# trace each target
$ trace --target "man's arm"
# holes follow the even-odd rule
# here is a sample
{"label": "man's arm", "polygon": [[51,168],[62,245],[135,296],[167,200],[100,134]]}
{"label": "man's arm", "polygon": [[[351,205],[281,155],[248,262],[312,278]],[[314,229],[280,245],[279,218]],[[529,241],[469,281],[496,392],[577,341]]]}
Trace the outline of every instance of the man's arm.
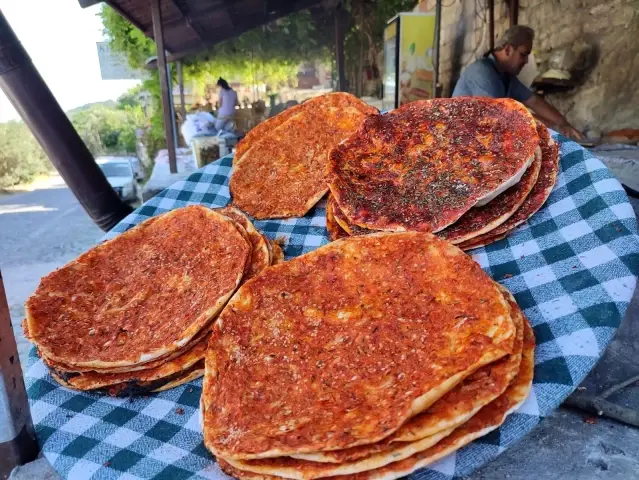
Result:
{"label": "man's arm", "polygon": [[533,94],[529,99],[523,102],[528,107],[533,110],[535,114],[541,118],[544,122],[549,124],[565,136],[577,139],[578,140],[583,140],[584,138],[583,134],[573,127],[569,123],[562,114],[538,95]]}

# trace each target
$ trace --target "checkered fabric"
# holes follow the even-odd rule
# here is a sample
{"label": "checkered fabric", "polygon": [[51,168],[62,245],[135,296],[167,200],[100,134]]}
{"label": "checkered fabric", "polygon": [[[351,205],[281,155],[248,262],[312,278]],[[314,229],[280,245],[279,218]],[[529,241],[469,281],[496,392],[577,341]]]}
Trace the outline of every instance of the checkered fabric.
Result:
{"label": "checkered fabric", "polygon": [[[563,401],[579,384],[595,364],[612,338],[623,317],[634,290],[639,266],[639,239],[633,211],[622,188],[601,162],[577,145],[559,136],[561,143],[561,174],[547,205],[528,222],[504,240],[474,251],[473,258],[491,275],[512,292],[534,326],[537,342],[534,387],[528,399],[500,428],[439,462],[412,475],[414,479],[447,479],[468,474],[497,455],[528,432]],[[31,408],[38,438],[44,454],[62,477],[72,479],[152,478],[157,479],[207,478],[212,479],[226,478],[203,445],[198,410],[201,381],[145,398],[117,399],[75,392],[61,387],[50,377],[46,368],[32,353],[32,362],[26,373]],[[231,157],[225,157],[173,185],[139,208],[106,236],[110,238],[150,217],[190,203],[222,208],[229,200],[228,182],[231,171]],[[271,239],[284,237],[287,242],[284,253],[290,258],[312,250],[328,242],[325,229],[325,211],[323,202],[302,218],[279,221],[258,221],[255,225]]]}

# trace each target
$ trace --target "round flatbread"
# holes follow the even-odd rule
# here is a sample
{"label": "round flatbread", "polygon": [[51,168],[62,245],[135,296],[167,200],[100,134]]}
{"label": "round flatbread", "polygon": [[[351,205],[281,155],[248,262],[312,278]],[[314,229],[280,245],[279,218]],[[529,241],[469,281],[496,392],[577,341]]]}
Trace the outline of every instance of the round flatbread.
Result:
{"label": "round flatbread", "polygon": [[523,105],[511,99],[492,99],[480,97],[461,97],[412,102],[381,116],[369,116],[359,131],[331,151],[329,163],[329,186],[341,210],[351,223],[373,230],[437,232],[452,224],[472,207],[486,203],[519,181],[532,161],[539,142],[533,118]]}
{"label": "round flatbread", "polygon": [[180,376],[174,378],[170,381],[159,387],[153,390],[154,393],[168,390],[183,385],[199,378],[203,376],[205,371],[205,367],[204,362],[199,362],[190,370],[185,372]]}
{"label": "round flatbread", "polygon": [[[128,397],[147,394],[151,392],[162,391],[182,384],[199,377],[204,373],[204,361],[200,360],[188,368],[184,370],[176,372],[168,376],[147,381],[137,380],[133,380],[90,390],[90,393],[99,394],[103,394],[116,397]],[[64,378],[52,370],[50,372],[53,379],[63,386],[72,389],[77,389]]]}
{"label": "round flatbread", "polygon": [[447,240],[454,244],[458,244],[489,232],[505,222],[518,210],[532,190],[537,181],[541,167],[542,157],[541,149],[538,147],[535,152],[535,159],[520,181],[515,185],[484,206],[472,208],[461,217],[453,224],[437,233],[438,236]]}
{"label": "round flatbread", "polygon": [[229,206],[214,210],[240,224],[246,232],[252,247],[251,259],[247,266],[242,282],[244,282],[258,274],[265,268],[271,264],[271,251],[268,240],[255,227],[248,217],[241,211],[233,207]]}
{"label": "round flatbread", "polygon": [[331,203],[332,213],[335,221],[342,230],[348,235],[364,235],[376,232],[375,231],[360,227],[351,223],[345,215],[344,215],[336,201],[334,196],[330,193],[328,203]]}
{"label": "round flatbread", "polygon": [[542,162],[538,180],[528,196],[517,211],[503,224],[491,231],[460,244],[460,248],[468,250],[484,246],[504,238],[520,225],[525,222],[537,212],[547,200],[555,185],[559,169],[559,145],[552,139],[548,130],[542,123],[538,122],[537,126],[542,154]]}
{"label": "round flatbread", "polygon": [[203,329],[187,344],[183,347],[173,352],[146,363],[123,367],[107,368],[97,370],[93,368],[81,367],[69,365],[55,361],[47,357],[40,351],[37,352],[42,359],[49,367],[54,369],[59,373],[76,373],[97,372],[101,374],[112,374],[125,373],[156,368],[184,354],[205,338],[209,337],[212,326],[208,326]]}
{"label": "round flatbread", "polygon": [[285,257],[284,252],[280,243],[278,240],[271,242],[270,243],[272,254],[272,265],[276,265],[285,261]]}
{"label": "round flatbread", "polygon": [[295,217],[303,217],[327,192],[327,181],[326,177],[328,152],[341,141],[357,130],[368,115],[376,115],[380,113],[352,95],[345,93],[332,93],[317,97],[301,105],[290,118],[260,137],[259,141],[251,146],[235,167],[229,185],[233,204],[256,219]]}
{"label": "round flatbread", "polygon": [[99,369],[130,366],[149,362],[178,350],[190,342],[222,308],[240,283],[251,247],[229,219],[202,206],[188,206],[150,219],[122,234],[93,248],[68,264],[43,278],[37,290],[26,303],[28,330],[34,342],[47,358],[67,365]]}
{"label": "round flatbread", "polygon": [[217,321],[209,345],[203,395],[205,445],[216,455],[238,459],[260,458],[340,449],[376,442],[394,433],[407,419],[423,411],[478,368],[512,352],[515,333],[510,307],[495,284],[475,262],[449,243],[425,233],[409,232],[394,234],[377,234],[343,239],[269,269],[240,288]]}
{"label": "round flatbread", "polygon": [[315,462],[341,463],[350,462],[376,454],[393,452],[393,458],[397,459],[394,442],[416,442],[444,431],[456,427],[470,419],[481,408],[495,399],[504,392],[519,370],[522,352],[523,341],[524,317],[515,300],[505,288],[498,286],[509,303],[516,330],[516,335],[513,353],[497,361],[482,367],[464,380],[425,411],[408,420],[392,435],[377,443],[341,450],[292,455],[293,458]]}
{"label": "round flatbread", "polygon": [[233,165],[237,165],[248,150],[259,143],[263,138],[267,137],[273,130],[287,121],[293,116],[298,113],[302,107],[302,103],[291,107],[270,118],[267,119],[252,128],[236,146],[236,148],[233,160]]}
{"label": "round flatbread", "polygon": [[420,451],[427,449],[431,447],[453,432],[453,427],[426,438],[413,442],[394,443],[379,453],[374,453],[364,458],[341,463],[321,463],[296,459],[289,457],[283,457],[252,460],[246,460],[224,459],[231,465],[242,470],[263,474],[273,475],[285,478],[301,480],[340,476],[350,476],[382,467],[409,457]]}
{"label": "round flatbread", "polygon": [[343,230],[336,220],[334,213],[334,208],[335,204],[333,196],[329,194],[326,207],[326,227],[329,239],[333,241],[349,236],[347,232]]}
{"label": "round flatbread", "polygon": [[171,360],[166,361],[159,365],[148,369],[119,373],[105,373],[94,371],[78,373],[61,371],[52,363],[43,358],[46,365],[55,373],[57,378],[65,380],[65,385],[73,389],[86,391],[102,389],[108,386],[122,384],[128,384],[132,386],[147,385],[157,380],[173,376],[177,373],[188,370],[196,363],[203,360],[210,334],[209,334],[181,355]]}
{"label": "round flatbread", "polygon": [[[499,427],[505,421],[506,417],[524,403],[530,392],[534,371],[534,351],[535,345],[534,334],[528,322],[524,320],[524,329],[523,352],[519,371],[504,393],[483,408],[471,418],[432,446],[416,453],[402,460],[390,463],[380,468],[364,471],[354,475],[335,476],[330,478],[337,480],[353,479],[358,480],[391,480],[406,476],[460,449],[474,440],[483,436]],[[264,473],[257,473],[238,468],[230,464],[226,459],[218,458],[218,462],[222,470],[229,475],[242,480],[277,480],[285,477]]]}

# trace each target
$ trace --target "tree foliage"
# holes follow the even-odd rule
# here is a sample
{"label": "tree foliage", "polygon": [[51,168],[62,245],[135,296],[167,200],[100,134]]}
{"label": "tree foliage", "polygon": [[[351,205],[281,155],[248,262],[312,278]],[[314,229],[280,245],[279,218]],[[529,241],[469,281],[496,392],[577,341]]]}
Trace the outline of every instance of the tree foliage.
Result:
{"label": "tree foliage", "polygon": [[51,165],[42,149],[25,124],[21,122],[13,121],[0,124],[0,171],[0,188],[4,188],[30,181],[36,176],[47,172],[51,169]]}
{"label": "tree foliage", "polygon": [[[335,26],[333,12],[322,5],[292,14],[215,45],[200,53],[183,60],[184,81],[196,88],[196,94],[203,94],[207,85],[215,84],[218,77],[239,81],[246,85],[264,84],[276,91],[282,87],[294,84],[299,64],[320,60],[331,62],[335,48]],[[346,67],[352,77],[362,76],[362,67],[379,68],[377,64],[383,45],[383,30],[388,20],[399,12],[412,10],[417,0],[344,0],[343,4],[348,14],[345,42]],[[107,5],[101,11],[105,33],[112,49],[125,55],[133,68],[143,68],[149,58],[156,54],[154,42]],[[151,126],[148,138],[154,145],[150,150],[155,150],[155,145],[162,146],[164,134],[160,103],[160,89],[158,75],[154,74],[142,85],[152,96],[154,113],[150,122]],[[360,61],[362,48],[366,60]],[[355,92],[355,85],[350,85],[350,90]]]}
{"label": "tree foliage", "polygon": [[101,105],[95,105],[71,115],[71,121],[91,152],[95,155],[100,155],[114,153],[131,153],[136,151],[136,129],[145,126],[144,114],[140,105],[130,104],[132,96],[127,96],[127,103],[120,103],[117,108],[111,108]]}

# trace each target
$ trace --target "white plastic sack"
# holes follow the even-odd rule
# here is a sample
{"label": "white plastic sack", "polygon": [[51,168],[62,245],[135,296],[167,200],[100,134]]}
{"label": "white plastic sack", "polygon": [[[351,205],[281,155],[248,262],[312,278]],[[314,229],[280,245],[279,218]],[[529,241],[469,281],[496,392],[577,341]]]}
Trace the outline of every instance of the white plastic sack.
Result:
{"label": "white plastic sack", "polygon": [[187,145],[191,146],[192,139],[199,136],[212,135],[218,132],[215,128],[216,119],[211,113],[205,112],[195,112],[197,113],[187,114],[186,118],[181,127],[181,133]]}

